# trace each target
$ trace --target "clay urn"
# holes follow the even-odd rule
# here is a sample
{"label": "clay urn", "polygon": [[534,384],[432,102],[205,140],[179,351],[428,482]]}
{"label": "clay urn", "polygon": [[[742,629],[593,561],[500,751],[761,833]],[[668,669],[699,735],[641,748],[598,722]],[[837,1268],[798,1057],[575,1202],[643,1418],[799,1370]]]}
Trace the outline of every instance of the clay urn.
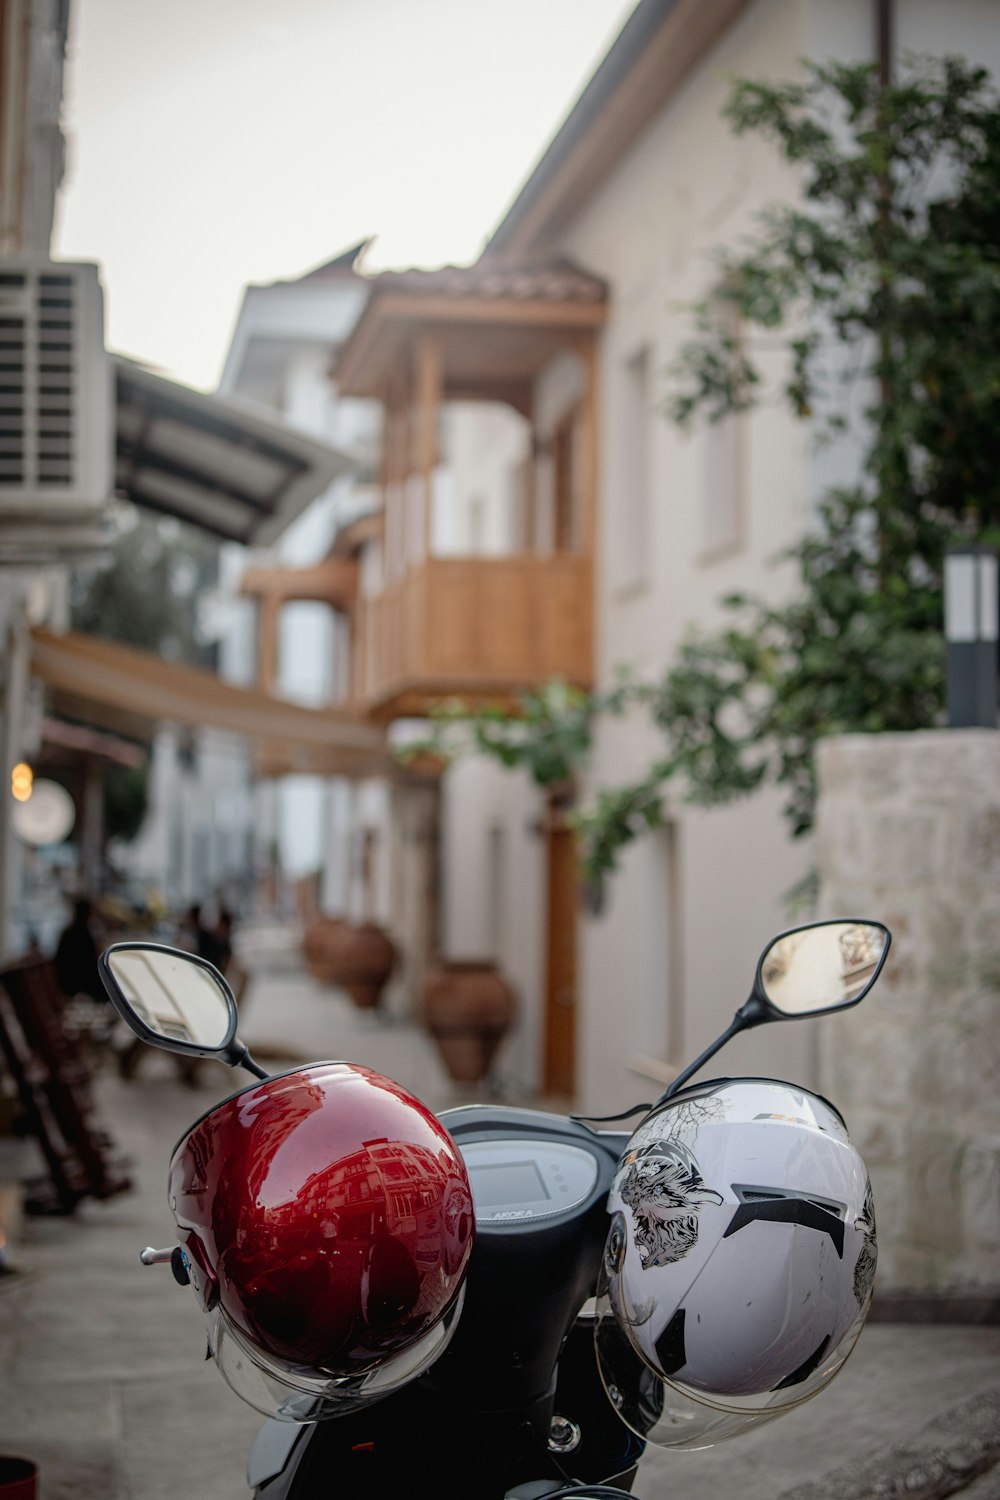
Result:
{"label": "clay urn", "polygon": [[427,972],[422,991],[424,1025],[436,1044],[449,1076],[458,1082],[480,1082],[488,1078],[493,1061],[501,1042],[511,1028],[517,1012],[516,992],[492,960],[439,959]]}
{"label": "clay urn", "polygon": [[339,971],[335,982],[344,988],[355,1005],[363,1009],[373,1009],[378,1006],[385,986],[395,966],[398,955],[395,945],[385,930],[376,923],[367,922],[358,924],[346,923],[337,940]]}
{"label": "clay urn", "polygon": [[383,928],[373,922],[353,923],[341,918],[323,916],[308,924],[303,932],[302,945],[307,968],[314,978],[323,983],[342,988],[358,1008],[373,1009],[378,1005],[398,957],[396,947]]}
{"label": "clay urn", "polygon": [[334,984],[338,982],[336,974],[338,940],[342,929],[347,925],[343,918],[329,916],[316,916],[304,926],[302,937],[302,950],[307,969],[312,977],[323,983]]}

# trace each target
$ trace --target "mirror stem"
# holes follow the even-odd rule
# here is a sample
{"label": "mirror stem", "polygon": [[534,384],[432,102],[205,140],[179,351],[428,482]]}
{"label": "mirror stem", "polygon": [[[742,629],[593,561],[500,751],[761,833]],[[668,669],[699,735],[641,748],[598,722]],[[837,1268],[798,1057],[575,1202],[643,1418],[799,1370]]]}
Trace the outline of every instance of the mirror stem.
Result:
{"label": "mirror stem", "polygon": [[656,1109],[670,1098],[724,1045],[736,1034],[747,1027],[749,1023],[741,1011],[737,1011],[727,1029],[685,1069],[677,1076],[653,1104],[652,1108]]}
{"label": "mirror stem", "polygon": [[224,1059],[230,1066],[241,1067],[260,1080],[268,1079],[271,1075],[252,1058],[246,1045],[237,1038],[234,1038],[231,1044],[227,1055]]}

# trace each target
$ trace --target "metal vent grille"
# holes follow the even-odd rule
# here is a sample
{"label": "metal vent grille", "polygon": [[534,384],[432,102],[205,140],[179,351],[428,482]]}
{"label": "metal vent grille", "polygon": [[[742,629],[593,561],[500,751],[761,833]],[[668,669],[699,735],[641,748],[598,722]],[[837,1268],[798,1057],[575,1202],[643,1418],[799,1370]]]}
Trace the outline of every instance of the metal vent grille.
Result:
{"label": "metal vent grille", "polygon": [[0,260],[0,511],[63,502],[104,500],[109,490],[111,437],[108,366],[103,344],[103,307],[96,267],[86,264]]}
{"label": "metal vent grille", "polygon": [[781,1199],[801,1199],[834,1214],[843,1220],[846,1216],[846,1205],[830,1199],[779,1187],[753,1186],[733,1184],[732,1189],[739,1202],[744,1203],[766,1202]]}
{"label": "metal vent grille", "polygon": [[75,471],[75,410],[77,327],[77,288],[73,276],[65,273],[33,273],[29,270],[0,270],[0,487],[65,487],[72,484]]}

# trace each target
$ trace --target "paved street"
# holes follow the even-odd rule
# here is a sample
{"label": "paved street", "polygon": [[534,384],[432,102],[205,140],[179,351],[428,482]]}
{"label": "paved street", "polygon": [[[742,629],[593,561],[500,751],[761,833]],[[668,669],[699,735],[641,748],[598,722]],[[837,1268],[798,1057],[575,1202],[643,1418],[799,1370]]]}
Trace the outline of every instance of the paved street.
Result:
{"label": "paved street", "polygon": [[[231,1088],[232,1074],[206,1063],[195,1088],[183,1086],[169,1057],[151,1052],[134,1080],[124,1082],[112,1067],[99,1070],[96,1085],[102,1123],[132,1162],[135,1190],[103,1204],[84,1204],[73,1218],[26,1218],[13,1247],[13,1272],[0,1279],[0,1451],[32,1457],[39,1466],[41,1500],[236,1500],[245,1495],[244,1468],[247,1449],[261,1419],[230,1392],[204,1355],[204,1326],[190,1294],[174,1284],[167,1267],[141,1267],[139,1248],[173,1243],[172,1224],[164,1196],[168,1151],[190,1120]],[[966,1464],[966,1479],[984,1459],[984,1433],[1000,1430],[1000,1327],[870,1323],[844,1371],[818,1401],[744,1439],[703,1453],[647,1455],[636,1492],[644,1500],[682,1494],[685,1500],[768,1500],[791,1493],[800,1500],[869,1495],[939,1496],[941,1463]],[[274,1065],[321,1057],[350,1057],[396,1077],[438,1109],[460,1101],[427,1038],[412,1025],[382,1022],[304,976],[290,951],[259,954],[240,1029],[261,1059]],[[7,1142],[5,1162],[38,1171],[33,1142]],[[966,1500],[997,1500],[1000,1468],[965,1489]],[[908,1489],[872,1488],[877,1464],[889,1457],[892,1475],[911,1477]],[[939,1449],[937,1487],[916,1489],[912,1474]]]}

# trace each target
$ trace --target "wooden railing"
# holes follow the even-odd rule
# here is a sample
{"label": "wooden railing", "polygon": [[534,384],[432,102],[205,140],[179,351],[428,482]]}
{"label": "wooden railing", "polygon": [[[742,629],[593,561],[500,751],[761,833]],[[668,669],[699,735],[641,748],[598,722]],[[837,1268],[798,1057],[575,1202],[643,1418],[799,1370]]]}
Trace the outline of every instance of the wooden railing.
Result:
{"label": "wooden railing", "polygon": [[432,558],[387,586],[377,599],[358,599],[354,636],[354,690],[356,706],[379,720],[420,713],[450,695],[500,698],[556,677],[583,687],[591,686],[593,672],[591,560],[579,554],[558,553],[545,556],[522,554],[498,558]]}

